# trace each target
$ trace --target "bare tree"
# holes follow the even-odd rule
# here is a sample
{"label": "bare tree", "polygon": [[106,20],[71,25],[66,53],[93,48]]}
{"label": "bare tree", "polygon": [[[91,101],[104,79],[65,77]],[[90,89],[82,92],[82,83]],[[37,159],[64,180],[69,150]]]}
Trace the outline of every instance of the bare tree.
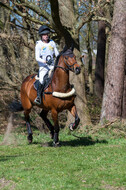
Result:
{"label": "bare tree", "polygon": [[105,118],[106,119],[108,120],[112,120],[118,117],[121,118],[122,116],[122,109],[123,95],[125,70],[125,61],[126,51],[125,47],[126,37],[126,0],[117,0],[115,1],[113,19],[112,24],[111,41],[109,49],[109,53],[107,69],[105,83],[105,88],[103,98],[102,108],[101,115],[101,122],[103,122]]}
{"label": "bare tree", "polygon": [[[57,28],[61,28],[61,26],[66,28],[67,27],[72,32],[65,31],[63,35],[65,42],[68,46],[72,45],[72,43],[74,43],[75,49],[75,54],[77,58],[78,64],[79,62],[81,66],[80,54],[80,50],[79,33],[79,28],[76,28],[77,18],[78,10],[77,3],[78,2],[74,1],[75,5],[71,0],[64,0],[66,1],[60,0],[62,1],[58,1],[57,3],[59,2],[59,17],[61,24],[62,25]],[[79,115],[81,118],[81,123],[84,124],[89,124],[90,122],[90,117],[88,111],[86,100],[84,84],[85,83],[84,78],[83,70],[84,68],[82,66],[82,72],[79,76],[75,77],[74,78],[74,74],[71,73],[71,81],[75,86],[77,95],[76,102],[77,107]],[[52,9],[54,10],[54,14],[56,15],[58,11],[56,11],[56,4],[54,7],[54,3],[56,3],[56,0],[55,2],[52,0]],[[56,16],[56,21],[57,23],[57,18],[58,16]],[[68,18],[70,19],[67,19]],[[69,119],[70,121],[70,118]]]}
{"label": "bare tree", "polygon": [[89,93],[92,94],[93,94],[93,83],[92,70],[93,66],[92,68],[92,51],[90,43],[92,42],[90,42],[91,38],[91,23],[89,23],[91,22],[87,23],[87,33],[86,42],[88,57],[88,75],[89,89]]}
{"label": "bare tree", "polygon": [[[125,70],[124,83],[123,96],[122,110],[122,118],[125,119],[126,119],[126,60],[125,62]],[[124,58],[126,59],[126,57]]]}
{"label": "bare tree", "polygon": [[[94,91],[98,98],[102,99],[104,89],[105,71],[106,67],[106,63],[108,59],[108,51],[110,35],[111,25],[101,20],[102,21],[98,21],[98,33],[97,50],[96,63],[95,74],[95,78]],[[108,19],[111,24],[112,17],[113,15],[113,4],[114,4],[113,0],[110,0],[110,4],[104,7],[100,10],[99,9],[99,14]],[[99,4],[101,0],[98,0]]]}
{"label": "bare tree", "polygon": [[95,85],[94,90],[95,88],[95,94],[100,98],[102,98],[103,93],[104,89],[104,75],[105,59],[105,53],[106,41],[105,26],[105,22],[103,21],[99,21],[98,28],[98,36],[97,51],[96,63],[95,76]]}
{"label": "bare tree", "polygon": [[[39,1],[17,0],[10,0],[11,3],[9,5],[6,3],[0,2],[0,5],[9,10],[15,14],[20,16],[26,23],[30,23],[31,21],[30,27],[30,31],[28,28],[29,26],[28,25],[22,26],[23,31],[24,29],[28,30],[30,34],[31,30],[38,29],[39,26],[45,24],[49,25],[49,27],[54,29],[59,39],[63,38],[66,44],[70,47],[73,42],[75,49],[75,53],[79,64],[82,65],[80,60],[80,49],[79,32],[82,27],[85,24],[93,20],[97,21],[97,20],[101,19],[107,22],[110,22],[105,18],[101,17],[100,14],[96,15],[99,9],[109,3],[108,1],[103,1],[98,4],[95,6],[91,6],[91,8],[89,12],[87,8],[87,3],[84,1],[80,1],[80,2],[76,0],[73,1],[69,0],[65,1],[59,0],[42,1],[44,0]],[[77,103],[79,111],[79,115],[81,118],[82,124],[89,124],[90,122],[90,117],[88,111],[86,99],[85,95],[84,80],[84,67],[82,66],[82,74],[76,78],[72,76],[72,82],[75,83],[77,91]],[[83,7],[86,6],[86,11],[80,10],[82,11],[79,11],[79,7]],[[23,37],[23,42],[28,45],[27,39]],[[46,3],[46,10],[43,6],[44,3]],[[25,7],[25,11],[21,11],[24,9]],[[82,6],[79,5],[81,4]]]}

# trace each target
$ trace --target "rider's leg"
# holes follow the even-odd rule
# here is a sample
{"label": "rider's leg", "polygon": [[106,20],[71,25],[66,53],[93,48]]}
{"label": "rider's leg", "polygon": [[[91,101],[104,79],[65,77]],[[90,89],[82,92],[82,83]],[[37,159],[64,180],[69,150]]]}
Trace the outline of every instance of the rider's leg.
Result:
{"label": "rider's leg", "polygon": [[43,89],[43,85],[39,82],[37,90],[37,96],[34,102],[39,105],[41,104],[41,94]]}
{"label": "rider's leg", "polygon": [[35,104],[36,102],[39,106],[41,103],[41,94],[43,90],[44,84],[43,86],[43,81],[44,77],[48,70],[48,69],[44,67],[40,67],[39,70],[39,83],[37,91],[37,98],[35,100]]}
{"label": "rider's leg", "polygon": [[49,68],[48,77],[50,78],[54,69],[54,65],[51,65],[47,68]]}

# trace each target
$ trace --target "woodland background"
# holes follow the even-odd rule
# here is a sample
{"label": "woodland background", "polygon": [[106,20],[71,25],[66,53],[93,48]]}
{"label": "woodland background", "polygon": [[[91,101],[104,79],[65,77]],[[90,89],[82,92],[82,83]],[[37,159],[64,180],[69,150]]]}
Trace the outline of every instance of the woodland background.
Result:
{"label": "woodland background", "polygon": [[[22,82],[25,77],[32,73],[36,73],[38,69],[38,66],[35,60],[34,49],[36,41],[39,39],[38,33],[38,29],[41,25],[45,24],[55,31],[51,34],[51,38],[57,43],[58,50],[61,51],[66,43],[69,47],[74,41],[74,52],[81,67],[81,73],[78,77],[71,73],[71,81],[75,86],[77,94],[76,103],[79,115],[81,119],[81,129],[86,125],[111,123],[116,121],[125,123],[126,115],[126,52],[125,46],[126,38],[126,0],[28,0],[1,0],[0,5],[0,114],[1,120],[0,127],[3,131],[5,128],[8,115],[8,105],[14,100],[20,99],[20,87]],[[40,127],[41,123],[38,115],[40,111],[35,107],[32,113],[33,121],[38,128]],[[66,118],[71,119],[65,111],[61,116],[61,120],[66,123]]]}

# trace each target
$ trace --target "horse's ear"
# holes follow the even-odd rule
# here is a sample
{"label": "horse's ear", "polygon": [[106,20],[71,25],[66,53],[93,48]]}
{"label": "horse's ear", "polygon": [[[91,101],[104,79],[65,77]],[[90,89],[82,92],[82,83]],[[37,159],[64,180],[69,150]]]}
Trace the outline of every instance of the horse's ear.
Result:
{"label": "horse's ear", "polygon": [[74,43],[72,43],[70,49],[71,50],[73,51],[74,49]]}

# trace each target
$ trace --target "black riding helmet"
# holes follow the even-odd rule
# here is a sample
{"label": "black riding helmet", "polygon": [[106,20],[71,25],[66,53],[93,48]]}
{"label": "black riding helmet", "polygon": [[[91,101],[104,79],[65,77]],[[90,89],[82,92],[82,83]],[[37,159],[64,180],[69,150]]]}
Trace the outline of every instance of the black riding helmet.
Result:
{"label": "black riding helmet", "polygon": [[48,26],[44,25],[40,27],[39,30],[39,35],[48,34],[49,34],[51,30],[50,29]]}

